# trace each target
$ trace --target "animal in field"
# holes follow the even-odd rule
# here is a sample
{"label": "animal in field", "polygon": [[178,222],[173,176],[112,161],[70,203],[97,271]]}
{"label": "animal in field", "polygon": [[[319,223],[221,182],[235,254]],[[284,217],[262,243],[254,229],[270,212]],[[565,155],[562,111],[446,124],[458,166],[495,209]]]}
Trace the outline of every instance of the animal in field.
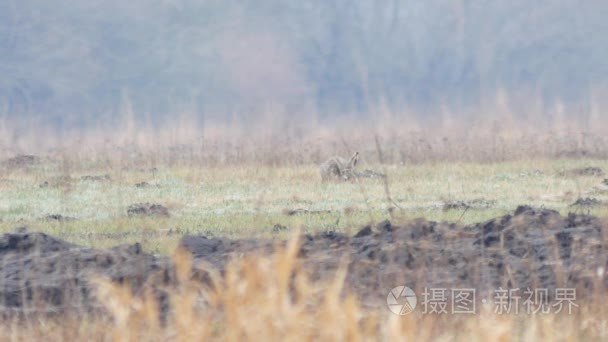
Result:
{"label": "animal in field", "polygon": [[340,157],[333,157],[321,164],[320,169],[320,174],[323,182],[334,180],[350,180],[356,176],[354,169],[358,162],[359,158],[359,153],[355,152],[353,156],[349,159],[345,159]]}

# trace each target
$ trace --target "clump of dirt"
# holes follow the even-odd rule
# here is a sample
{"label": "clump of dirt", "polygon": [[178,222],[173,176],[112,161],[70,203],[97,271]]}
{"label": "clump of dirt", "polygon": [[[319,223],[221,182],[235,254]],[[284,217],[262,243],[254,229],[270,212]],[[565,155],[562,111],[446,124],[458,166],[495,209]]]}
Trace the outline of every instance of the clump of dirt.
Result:
{"label": "clump of dirt", "polygon": [[[98,310],[102,307],[95,297],[95,291],[91,281],[96,276],[107,278],[117,283],[129,284],[135,293],[141,290],[144,283],[154,278],[154,284],[166,284],[172,281],[171,265],[167,259],[159,258],[142,252],[140,244],[118,246],[109,250],[99,250],[81,247],[42,233],[28,232],[25,227],[14,232],[0,236],[0,265],[2,263],[0,295],[0,316],[28,313],[49,314],[58,314],[69,311],[85,313]],[[156,293],[161,297],[160,288]]]}
{"label": "clump of dirt", "polygon": [[103,175],[85,175],[80,178],[83,181],[99,182],[104,181],[110,181],[111,179],[112,178],[108,175],[107,174]]}
{"label": "clump of dirt", "polygon": [[571,206],[588,207],[599,206],[603,204],[603,202],[595,198],[578,198],[575,202],[570,205]]}
{"label": "clump of dirt", "polygon": [[64,222],[77,220],[75,218],[67,216],[64,216],[60,214],[50,214],[43,218],[47,221],[51,221]]}
{"label": "clump of dirt", "polygon": [[470,207],[466,202],[462,201],[448,201],[443,204],[442,208],[444,211],[453,210],[462,210],[469,209]]}
{"label": "clump of dirt", "polygon": [[487,209],[492,207],[496,204],[496,200],[488,200],[482,198],[476,199],[465,201],[455,200],[445,201],[441,208],[445,211],[454,210],[479,209]]}
{"label": "clump of dirt", "polygon": [[40,158],[36,156],[32,155],[25,155],[21,154],[5,160],[3,164],[10,169],[27,168],[40,163]]}
{"label": "clump of dirt", "polygon": [[127,209],[127,213],[129,217],[144,216],[168,217],[169,213],[168,209],[164,206],[159,204],[143,203],[131,204]]}
{"label": "clump of dirt", "polygon": [[158,184],[151,183],[144,181],[142,182],[136,183],[135,186],[137,188],[143,189],[144,188],[160,188],[160,185]]}
{"label": "clump of dirt", "polygon": [[559,175],[564,176],[576,177],[581,176],[586,176],[601,177],[605,175],[605,172],[601,168],[593,166],[589,166],[587,167],[577,168],[568,170],[564,170],[559,172]]}

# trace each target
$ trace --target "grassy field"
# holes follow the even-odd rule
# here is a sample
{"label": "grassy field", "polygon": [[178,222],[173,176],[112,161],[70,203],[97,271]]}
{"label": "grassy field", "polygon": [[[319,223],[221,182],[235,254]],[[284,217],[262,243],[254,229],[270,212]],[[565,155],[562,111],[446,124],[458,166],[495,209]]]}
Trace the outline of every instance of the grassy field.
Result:
{"label": "grassy field", "polygon": [[[188,279],[191,259],[174,251],[182,235],[187,233],[236,238],[264,237],[290,239],[298,232],[335,231],[354,233],[367,223],[388,219],[397,223],[421,217],[433,220],[472,223],[509,213],[522,204],[555,209],[564,214],[575,211],[608,217],[608,185],[603,184],[604,176],[589,168],[608,170],[608,161],[596,159],[538,159],[491,163],[475,162],[431,162],[402,165],[362,164],[360,168],[386,172],[388,179],[362,179],[352,182],[321,183],[317,165],[287,166],[263,166],[252,164],[206,167],[196,163],[121,165],[89,160],[44,160],[22,167],[5,167],[0,175],[0,231],[7,232],[22,225],[78,244],[100,248],[141,241],[144,251],[174,257],[182,278],[181,286],[172,293],[174,303],[179,304],[168,326],[158,325],[158,310],[150,299],[135,298],[123,287],[99,280],[99,292],[110,313],[110,319],[89,320],[72,317],[47,320],[40,318],[23,322],[5,321],[0,325],[0,335],[12,340],[193,340],[209,339],[230,340],[268,339],[311,340],[387,340],[397,338],[417,340],[531,340],[544,339],[581,340],[606,338],[608,317],[602,305],[588,303],[576,316],[560,315],[533,316],[495,315],[490,308],[482,308],[476,316],[393,315],[386,311],[367,311],[355,297],[340,295],[344,279],[339,271],[333,283],[315,283],[306,277],[295,258],[295,244],[271,257],[256,257],[233,262],[215,290],[206,289]],[[130,205],[148,202],[166,206],[170,216],[132,217],[126,212]],[[581,198],[596,199],[592,205],[571,205]],[[201,310],[197,303],[202,298],[212,310]],[[291,288],[288,279],[296,278],[296,288]]]}
{"label": "grassy field", "polygon": [[[105,247],[142,240],[145,249],[157,253],[170,253],[180,235],[187,232],[226,237],[284,237],[296,229],[305,232],[324,230],[352,232],[369,223],[388,219],[402,221],[418,217],[467,223],[480,221],[507,213],[522,204],[556,209],[563,213],[578,210],[604,216],[608,213],[608,206],[598,205],[586,207],[570,206],[579,198],[608,199],[608,185],[603,188],[601,175],[577,175],[573,170],[589,167],[598,167],[608,171],[608,160],[563,159],[559,160],[532,160],[496,163],[427,163],[412,165],[364,165],[360,167],[386,172],[389,192],[392,200],[388,200],[384,180],[364,179],[348,183],[321,183],[317,166],[285,167],[251,166],[206,168],[196,165],[137,167],[101,166],[93,162],[67,166],[62,161],[45,161],[24,169],[6,170],[0,179],[0,232],[22,225],[59,236],[69,241],[90,246]],[[129,217],[126,210],[130,205],[145,202],[161,204],[169,209],[170,217]],[[88,180],[82,177],[107,175],[110,179]],[[68,220],[47,219],[47,215],[61,215]],[[278,232],[272,229],[277,224],[287,228]]]}

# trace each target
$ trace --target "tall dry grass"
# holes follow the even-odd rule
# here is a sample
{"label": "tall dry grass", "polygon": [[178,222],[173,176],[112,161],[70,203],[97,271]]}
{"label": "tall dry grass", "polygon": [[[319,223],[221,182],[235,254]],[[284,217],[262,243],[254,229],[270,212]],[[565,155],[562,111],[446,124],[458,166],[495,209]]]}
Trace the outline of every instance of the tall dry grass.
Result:
{"label": "tall dry grass", "polygon": [[408,164],[425,162],[458,161],[494,162],[526,159],[575,157],[608,158],[608,142],[605,119],[599,118],[591,122],[584,122],[563,120],[559,122],[516,121],[507,116],[484,120],[423,123],[405,116],[388,115],[374,120],[335,120],[331,123],[292,123],[285,117],[267,118],[262,122],[247,124],[238,121],[224,124],[198,123],[195,117],[184,117],[158,127],[141,124],[125,124],[118,127],[96,127],[64,132],[33,126],[24,130],[0,129],[0,160],[19,154],[47,155],[57,159],[67,159],[76,164],[91,161],[102,161],[114,166],[129,164],[144,165],[148,164],[218,166],[253,165],[277,165],[286,166],[319,163],[334,155],[351,155],[353,151],[360,151],[364,163],[378,163],[376,139],[380,142],[383,152],[383,162],[390,164]]}
{"label": "tall dry grass", "polygon": [[[333,155],[349,155],[355,150],[364,155],[374,156],[376,136],[380,140],[384,153],[384,162],[397,164],[430,161],[498,161],[533,158],[574,157],[608,157],[608,116],[602,114],[604,103],[594,98],[586,107],[568,107],[561,103],[545,103],[539,98],[533,98],[521,103],[500,90],[495,96],[472,108],[456,110],[440,106],[427,112],[405,108],[397,109],[381,104],[365,113],[344,114],[327,117],[307,107],[295,113],[279,105],[269,106],[264,110],[250,113],[227,113],[210,117],[231,119],[208,119],[204,114],[192,112],[172,113],[164,118],[152,118],[136,113],[128,106],[116,113],[77,125],[55,125],[44,120],[44,116],[24,117],[8,117],[0,123],[0,159],[23,153],[70,157],[78,162],[82,158],[94,158],[103,160],[184,163],[194,163],[208,166],[248,164],[280,165],[318,163]],[[374,163],[378,158],[367,157]]]}

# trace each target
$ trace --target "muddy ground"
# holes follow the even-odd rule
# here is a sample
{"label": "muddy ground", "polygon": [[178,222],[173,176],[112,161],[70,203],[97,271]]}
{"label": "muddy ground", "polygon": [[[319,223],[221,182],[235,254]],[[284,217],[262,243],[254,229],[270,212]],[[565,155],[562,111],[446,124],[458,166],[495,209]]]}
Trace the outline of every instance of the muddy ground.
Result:
{"label": "muddy ground", "polygon": [[[596,217],[583,214],[560,215],[557,211],[520,206],[511,214],[471,225],[433,222],[421,219],[398,225],[386,221],[374,226],[364,227],[352,237],[335,231],[302,236],[299,259],[304,269],[315,279],[330,279],[342,262],[346,263],[348,271],[344,291],[356,293],[366,306],[384,306],[388,290],[399,285],[406,285],[418,291],[428,288],[474,288],[481,293],[499,288],[547,288],[550,296],[556,287],[577,288],[577,300],[608,287],[608,279],[604,273],[608,266],[606,230],[607,222]],[[96,313],[101,307],[95,297],[91,279],[101,275],[119,283],[131,284],[134,293],[141,293],[145,283],[152,287],[163,309],[171,305],[164,292],[177,284],[172,263],[168,257],[151,255],[142,251],[139,244],[120,246],[105,251],[77,246],[45,234],[19,229],[14,232],[0,236],[0,315],[43,313],[60,313],[72,310]],[[242,239],[233,240],[197,235],[184,235],[180,244],[198,260],[203,260],[221,272],[232,257],[245,258],[252,253],[269,253],[286,241]]]}

